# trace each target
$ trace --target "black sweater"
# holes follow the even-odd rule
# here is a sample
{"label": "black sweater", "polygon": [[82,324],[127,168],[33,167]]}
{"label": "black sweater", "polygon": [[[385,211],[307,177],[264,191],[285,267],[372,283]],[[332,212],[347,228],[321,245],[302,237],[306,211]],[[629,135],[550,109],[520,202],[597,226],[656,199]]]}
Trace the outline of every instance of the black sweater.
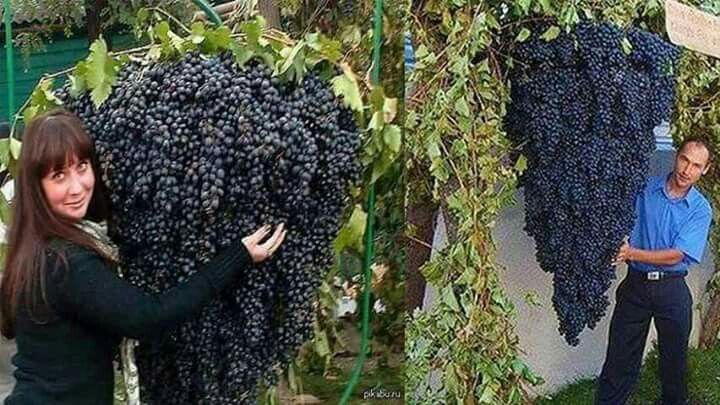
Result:
{"label": "black sweater", "polygon": [[93,252],[74,246],[65,248],[68,271],[55,254],[49,254],[46,290],[50,307],[55,314],[48,322],[38,323],[30,319],[22,303],[17,315],[16,326],[17,353],[12,360],[17,369],[14,374],[17,382],[11,395],[6,398],[5,405],[111,405],[113,401],[113,387],[114,379],[112,361],[118,344],[122,336],[140,339],[152,337],[173,328],[199,313],[204,305],[230,282],[238,272],[252,264],[246,248],[239,242],[207,264],[185,282],[162,294],[154,296],[143,292],[119,277],[104,260]]}

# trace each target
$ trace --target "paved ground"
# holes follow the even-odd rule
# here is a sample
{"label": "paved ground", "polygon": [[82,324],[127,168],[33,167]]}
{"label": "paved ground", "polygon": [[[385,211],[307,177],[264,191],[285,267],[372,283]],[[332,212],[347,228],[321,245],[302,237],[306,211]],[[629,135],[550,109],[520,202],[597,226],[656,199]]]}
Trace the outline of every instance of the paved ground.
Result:
{"label": "paved ground", "polygon": [[12,375],[14,368],[11,363],[11,358],[16,350],[14,341],[8,341],[3,338],[0,341],[0,402],[4,401],[5,397],[9,394],[13,387],[15,382]]}

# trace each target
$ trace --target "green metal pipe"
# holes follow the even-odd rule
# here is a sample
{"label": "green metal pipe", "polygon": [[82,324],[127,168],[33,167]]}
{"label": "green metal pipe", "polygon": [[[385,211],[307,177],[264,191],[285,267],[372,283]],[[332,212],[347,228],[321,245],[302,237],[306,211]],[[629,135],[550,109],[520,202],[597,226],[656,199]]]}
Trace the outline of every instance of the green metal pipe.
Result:
{"label": "green metal pipe", "polygon": [[368,194],[368,213],[366,225],[365,240],[365,252],[363,264],[364,283],[361,307],[362,312],[361,325],[361,339],[360,350],[347,385],[340,400],[340,405],[346,405],[359,381],[367,355],[368,348],[369,332],[370,299],[371,277],[371,273],[370,269],[373,258],[373,252],[375,197],[374,182],[370,187]]}
{"label": "green metal pipe", "polygon": [[374,19],[373,46],[373,69],[371,73],[371,80],[374,85],[380,85],[380,75],[381,69],[380,65],[381,59],[382,32],[383,14],[383,0],[375,0]]}
{"label": "green metal pipe", "polygon": [[215,25],[219,27],[224,24],[221,19],[213,7],[203,0],[193,0],[194,3],[203,10],[208,17]]}
{"label": "green metal pipe", "polygon": [[[374,182],[369,185],[367,201],[367,218],[364,243],[365,247],[363,265],[364,283],[362,301],[361,340],[360,351],[347,385],[340,401],[340,405],[346,405],[359,381],[367,355],[370,329],[369,321],[370,309],[371,269],[374,253],[373,245],[374,235],[375,200],[375,186]],[[373,69],[371,73],[371,80],[374,85],[380,85],[380,70],[382,35],[383,0],[375,0],[373,42]]]}
{"label": "green metal pipe", "polygon": [[12,124],[15,113],[15,90],[13,50],[14,50],[12,35],[12,14],[10,0],[3,0],[4,12],[5,37],[7,81],[8,91],[8,121]]}

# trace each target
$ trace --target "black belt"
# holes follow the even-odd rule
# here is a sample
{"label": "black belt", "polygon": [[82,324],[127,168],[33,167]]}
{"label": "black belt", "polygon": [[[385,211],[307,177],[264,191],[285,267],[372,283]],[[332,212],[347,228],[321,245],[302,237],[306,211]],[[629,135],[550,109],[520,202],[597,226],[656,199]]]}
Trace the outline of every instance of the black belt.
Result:
{"label": "black belt", "polygon": [[687,271],[653,271],[649,272],[643,271],[638,270],[631,266],[628,273],[629,276],[637,277],[649,281],[657,281],[665,279],[672,278],[684,277],[687,275]]}

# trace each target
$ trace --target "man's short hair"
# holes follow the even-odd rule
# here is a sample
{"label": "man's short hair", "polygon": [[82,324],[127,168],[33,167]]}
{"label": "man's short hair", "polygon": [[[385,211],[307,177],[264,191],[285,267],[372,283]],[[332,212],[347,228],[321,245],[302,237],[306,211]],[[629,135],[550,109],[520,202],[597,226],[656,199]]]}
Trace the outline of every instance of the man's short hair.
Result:
{"label": "man's short hair", "polygon": [[713,155],[713,150],[711,145],[707,138],[700,136],[690,136],[683,139],[677,150],[679,153],[684,150],[685,146],[691,143],[702,145],[708,152],[708,160],[707,164],[710,164],[714,162]]}

